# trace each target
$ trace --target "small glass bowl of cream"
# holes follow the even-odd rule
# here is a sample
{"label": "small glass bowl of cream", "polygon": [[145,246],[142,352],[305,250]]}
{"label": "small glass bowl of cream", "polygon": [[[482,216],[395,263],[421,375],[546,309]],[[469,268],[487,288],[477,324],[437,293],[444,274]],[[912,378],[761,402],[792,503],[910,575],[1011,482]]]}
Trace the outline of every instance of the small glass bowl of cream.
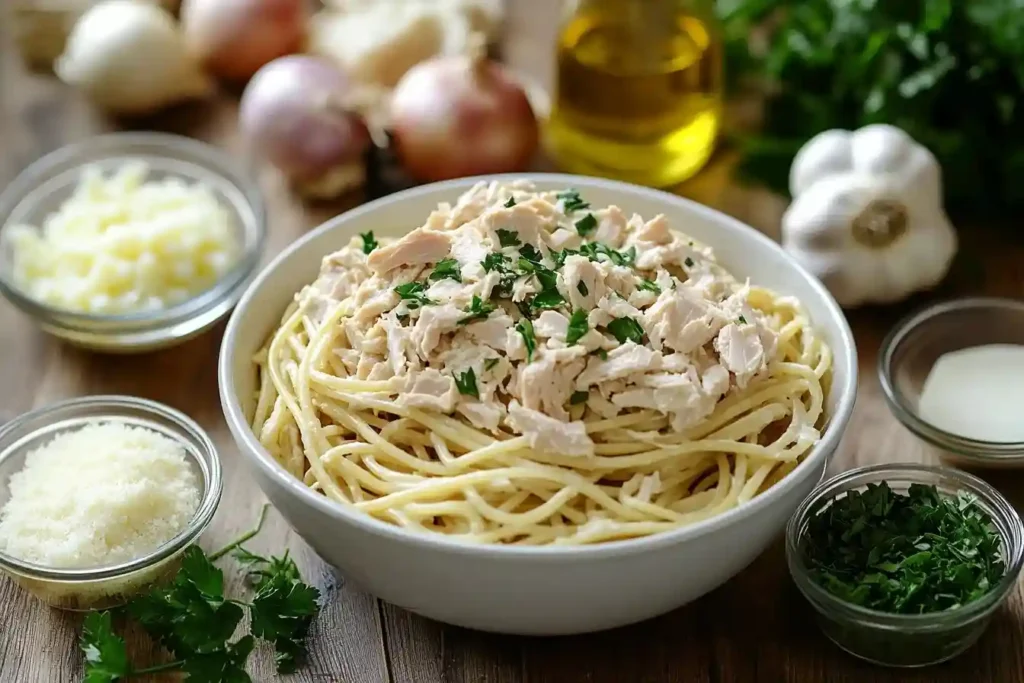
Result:
{"label": "small glass bowl of cream", "polygon": [[79,346],[106,352],[142,352],[179,343],[207,330],[229,313],[258,269],[266,236],[265,208],[258,187],[227,155],[205,143],[180,136],[156,133],[113,133],[61,148],[31,164],[0,195],[0,293],[49,333]]}
{"label": "small glass bowl of cream", "polygon": [[[883,464],[852,469],[822,482],[801,504],[789,521],[786,531],[786,557],[791,576],[798,589],[815,611],[821,631],[835,644],[852,655],[882,666],[906,668],[930,666],[954,658],[972,646],[986,630],[993,616],[1016,588],[1024,560],[1024,525],[1010,502],[995,489],[979,478],[953,468],[913,464]],[[988,518],[1000,541],[1004,574],[982,595],[955,608],[923,613],[892,613],[867,608],[844,600],[815,580],[807,558],[807,541],[812,519],[827,512],[830,506],[852,491],[862,491],[870,485],[885,482],[897,495],[905,495],[912,485],[934,486],[939,495],[950,498],[964,493]]]}
{"label": "small glass bowl of cream", "polygon": [[[103,506],[103,500],[67,502],[76,514],[34,524],[16,530],[0,536],[0,568],[21,587],[50,606],[75,611],[110,608],[124,603],[175,575],[185,550],[198,539],[211,522],[222,494],[222,470],[214,444],[199,425],[179,411],[156,402],[128,396],[96,396],[58,402],[24,414],[0,427],[0,520],[11,522],[10,503],[33,492],[32,482],[23,480],[16,487],[11,478],[28,473],[28,457],[86,429],[117,427],[143,433],[147,438],[131,442],[130,447],[148,443],[174,444],[176,452],[183,454],[190,490],[194,486],[195,509],[175,534],[143,550],[136,544],[137,553],[126,559],[124,547],[140,536],[130,527],[145,522],[134,515],[125,515],[125,522],[101,531],[103,544],[122,555],[115,561],[69,562],[69,558],[97,547],[96,535],[85,536],[80,545],[62,544],[60,567],[25,559],[26,537],[47,533],[46,524],[61,528],[80,519],[82,527],[98,524],[93,517],[80,513],[94,504]],[[154,463],[162,469],[150,473],[149,482],[164,479],[175,481],[166,459]],[[136,486],[134,509],[147,506]],[[76,473],[82,483],[90,481],[89,473]],[[83,460],[91,453],[80,453]]]}
{"label": "small glass bowl of cream", "polygon": [[896,325],[884,341],[879,355],[878,372],[883,393],[892,412],[903,425],[936,450],[936,455],[947,462],[972,467],[1024,467],[1024,301],[994,298],[966,298],[934,304],[911,315]]}

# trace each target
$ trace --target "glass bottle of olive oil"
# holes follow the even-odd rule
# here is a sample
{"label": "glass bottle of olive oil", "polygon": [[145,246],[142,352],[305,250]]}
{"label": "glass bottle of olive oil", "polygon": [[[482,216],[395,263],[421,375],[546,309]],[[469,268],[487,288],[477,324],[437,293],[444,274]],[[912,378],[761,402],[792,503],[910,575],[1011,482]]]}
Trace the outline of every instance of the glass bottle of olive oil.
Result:
{"label": "glass bottle of olive oil", "polygon": [[557,49],[557,78],[553,107],[545,135],[548,151],[559,165],[570,172],[609,177],[657,187],[672,186],[692,176],[705,164],[713,149],[721,121],[722,51],[711,0],[579,0],[562,28]]}

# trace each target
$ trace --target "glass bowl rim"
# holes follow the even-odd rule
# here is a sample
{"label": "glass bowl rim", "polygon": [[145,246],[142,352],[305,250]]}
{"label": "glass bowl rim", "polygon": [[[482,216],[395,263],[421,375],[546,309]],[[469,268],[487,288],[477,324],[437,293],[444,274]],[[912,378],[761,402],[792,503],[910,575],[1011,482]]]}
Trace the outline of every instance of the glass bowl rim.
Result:
{"label": "glass bowl rim", "polygon": [[[222,466],[215,445],[203,428],[181,411],[152,400],[123,395],[98,395],[59,401],[27,412],[0,426],[0,441],[17,428],[31,421],[83,407],[111,409],[110,416],[97,416],[96,420],[115,419],[119,417],[114,411],[127,408],[164,419],[171,423],[172,431],[190,435],[200,444],[197,456],[191,444],[185,450],[193,460],[201,460],[199,468],[210,471],[208,479],[204,476],[204,489],[198,506],[187,526],[173,537],[142,557],[117,564],[83,568],[57,568],[16,558],[0,550],[0,568],[31,579],[71,583],[89,582],[123,577],[159,564],[192,544],[208,527],[220,503],[223,486]],[[18,452],[17,442],[0,453],[0,462]],[[74,418],[57,418],[46,426],[53,426]]]}
{"label": "glass bowl rim", "polygon": [[[903,632],[923,632],[944,631],[966,625],[988,614],[1004,601],[1017,582],[1024,562],[1024,523],[1010,502],[997,490],[979,477],[954,468],[913,463],[890,463],[853,468],[821,482],[801,503],[786,525],[786,553],[789,572],[800,591],[816,610],[833,617],[840,617],[877,630],[893,630]],[[856,487],[859,482],[873,479],[877,474],[890,474],[911,481],[922,479],[924,474],[936,476],[951,484],[959,491],[965,491],[975,496],[991,510],[993,519],[1000,519],[1009,529],[1009,538],[996,523],[1005,551],[1005,573],[998,583],[980,598],[955,609],[921,614],[890,613],[863,607],[842,600],[812,580],[800,552],[801,528],[814,507],[826,499],[833,499],[839,494]]]}
{"label": "glass bowl rim", "polygon": [[[27,314],[70,330],[93,332],[96,325],[111,326],[110,332],[126,331],[139,332],[158,330],[189,319],[233,297],[238,298],[259,265],[267,238],[267,215],[264,200],[258,186],[233,159],[208,143],[180,135],[157,132],[114,132],[96,136],[63,146],[40,157],[23,169],[0,194],[0,234],[10,226],[6,216],[37,188],[40,178],[67,165],[67,171],[79,170],[92,163],[101,163],[120,156],[148,156],[185,161],[235,188],[241,195],[252,214],[251,222],[239,214],[233,202],[227,208],[243,222],[242,232],[254,238],[232,269],[208,288],[172,306],[158,310],[113,314],[84,313],[52,306],[33,297],[16,285],[5,268],[0,268],[0,293]],[[148,148],[132,153],[135,145]],[[187,156],[179,159],[179,152]]]}
{"label": "glass bowl rim", "polygon": [[1024,314],[1024,301],[997,297],[965,297],[934,303],[923,307],[901,319],[888,333],[881,344],[877,367],[877,373],[886,403],[899,422],[921,439],[932,445],[956,454],[969,461],[973,460],[979,463],[1010,462],[1019,460],[1024,454],[1024,442],[999,442],[979,440],[957,435],[942,429],[922,419],[908,404],[902,392],[898,390],[893,379],[893,357],[895,352],[913,331],[940,316],[967,310],[989,309],[994,310],[1010,310]]}

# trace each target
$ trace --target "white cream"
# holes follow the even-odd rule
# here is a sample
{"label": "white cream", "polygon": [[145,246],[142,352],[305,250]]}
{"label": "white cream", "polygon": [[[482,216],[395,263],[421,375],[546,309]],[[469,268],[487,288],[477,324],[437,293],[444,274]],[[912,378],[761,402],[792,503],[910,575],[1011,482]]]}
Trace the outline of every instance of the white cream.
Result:
{"label": "white cream", "polygon": [[1005,443],[1024,441],[1024,345],[994,344],[968,348],[945,354],[938,359],[926,378],[919,404],[919,415],[925,421],[947,432],[975,440]]}

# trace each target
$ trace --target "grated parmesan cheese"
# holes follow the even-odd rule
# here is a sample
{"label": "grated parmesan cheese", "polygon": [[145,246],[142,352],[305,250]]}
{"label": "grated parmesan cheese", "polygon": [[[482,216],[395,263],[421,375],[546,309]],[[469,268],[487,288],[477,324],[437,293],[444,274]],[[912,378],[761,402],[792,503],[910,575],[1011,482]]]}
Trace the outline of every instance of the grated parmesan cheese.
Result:
{"label": "grated parmesan cheese", "polygon": [[240,249],[229,213],[207,185],[187,183],[176,177],[148,180],[149,168],[143,162],[129,162],[107,178],[98,167],[86,167],[72,196],[47,217],[40,228],[27,225],[12,225],[6,237],[11,251],[14,282],[31,297],[61,309],[92,314],[119,314],[156,310],[178,304],[214,285],[237,262]]}
{"label": "grated parmesan cheese", "polygon": [[117,422],[103,422],[64,433],[27,455],[24,468],[9,478],[10,498],[0,511],[0,549],[13,557],[55,568],[83,568],[112,565],[137,559],[160,547],[187,527],[200,503],[200,485],[182,444],[153,430]]}

